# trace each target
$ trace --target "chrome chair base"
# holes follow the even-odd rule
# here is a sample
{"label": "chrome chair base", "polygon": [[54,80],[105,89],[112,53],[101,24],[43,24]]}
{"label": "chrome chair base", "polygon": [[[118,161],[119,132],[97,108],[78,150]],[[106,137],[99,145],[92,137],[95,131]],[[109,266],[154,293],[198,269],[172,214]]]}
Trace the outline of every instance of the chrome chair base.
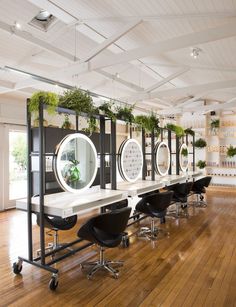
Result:
{"label": "chrome chair base", "polygon": [[93,266],[87,274],[87,278],[90,279],[91,279],[94,274],[101,269],[106,270],[112,274],[115,279],[117,279],[119,275],[119,271],[113,268],[113,266],[123,266],[124,261],[115,261],[105,260],[104,255],[104,251],[106,250],[102,247],[100,247],[100,255],[99,260],[92,262],[85,262],[80,264],[81,269],[82,269],[87,266]]}
{"label": "chrome chair base", "polygon": [[160,233],[163,233],[165,235],[169,235],[169,233],[161,229],[156,227],[154,223],[155,223],[153,218],[151,222],[151,228],[147,227],[141,227],[141,228],[137,235],[139,237],[143,237],[151,241],[153,241],[157,240]]}
{"label": "chrome chair base", "polygon": [[204,197],[202,195],[198,195],[197,193],[197,200],[191,202],[191,206],[192,205],[196,207],[205,208],[207,207],[207,204],[205,200],[204,202]]}
{"label": "chrome chair base", "polygon": [[188,210],[189,204],[187,203],[183,204],[183,203],[176,202],[175,205],[176,203],[176,209],[174,210],[169,210],[168,212],[168,216],[170,216],[176,218],[188,218],[189,216]]}

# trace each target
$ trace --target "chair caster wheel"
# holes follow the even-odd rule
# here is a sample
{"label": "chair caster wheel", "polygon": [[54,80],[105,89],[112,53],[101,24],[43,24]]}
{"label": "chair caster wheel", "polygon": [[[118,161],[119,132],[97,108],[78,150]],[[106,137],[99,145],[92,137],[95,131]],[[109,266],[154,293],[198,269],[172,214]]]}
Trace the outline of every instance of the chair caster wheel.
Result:
{"label": "chair caster wheel", "polygon": [[116,273],[113,275],[114,279],[118,279],[119,275],[119,273]]}
{"label": "chair caster wheel", "polygon": [[56,276],[52,276],[51,280],[49,282],[49,289],[53,291],[55,291],[58,286],[58,282],[59,284],[58,279]]}
{"label": "chair caster wheel", "polygon": [[128,235],[128,233],[124,233],[123,237],[122,235],[122,240],[121,245],[123,248],[127,248],[129,245],[130,241]]}
{"label": "chair caster wheel", "polygon": [[87,275],[87,279],[90,280],[92,279],[92,276],[91,275]]}
{"label": "chair caster wheel", "polygon": [[13,266],[12,269],[13,267],[13,272],[18,275],[22,270],[22,263],[20,262],[15,262],[14,264],[13,262]]}
{"label": "chair caster wheel", "polygon": [[204,197],[205,196],[200,196],[200,200],[203,201]]}

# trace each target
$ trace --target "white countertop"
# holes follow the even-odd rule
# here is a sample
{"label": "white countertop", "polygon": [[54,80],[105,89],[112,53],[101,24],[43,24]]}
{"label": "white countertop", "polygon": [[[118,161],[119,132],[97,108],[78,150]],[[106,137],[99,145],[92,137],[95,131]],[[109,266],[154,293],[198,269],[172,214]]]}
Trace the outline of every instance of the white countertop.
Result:
{"label": "white countertop", "polygon": [[[63,192],[45,195],[44,198],[44,210],[45,214],[56,216],[59,216],[63,218],[71,216],[75,214],[81,213],[82,211],[89,210],[102,207],[113,203],[127,198],[127,194],[125,191],[93,188],[87,190],[82,194],[78,194],[67,192]],[[16,209],[27,210],[27,199],[21,199],[16,201]],[[32,212],[39,212],[39,197],[32,197]]]}

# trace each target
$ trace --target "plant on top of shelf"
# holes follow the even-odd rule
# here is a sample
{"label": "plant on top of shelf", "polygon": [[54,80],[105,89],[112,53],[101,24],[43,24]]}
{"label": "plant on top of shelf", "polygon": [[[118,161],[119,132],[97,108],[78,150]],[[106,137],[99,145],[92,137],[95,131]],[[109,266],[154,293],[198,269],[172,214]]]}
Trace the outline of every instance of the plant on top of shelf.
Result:
{"label": "plant on top of shelf", "polygon": [[66,129],[71,129],[72,127],[72,125],[70,121],[69,116],[70,115],[66,114],[64,116],[64,121],[61,127],[61,128]]}
{"label": "plant on top of shelf", "polygon": [[132,112],[134,108],[134,105],[125,105],[124,107],[120,106],[119,105],[116,109],[117,113],[116,114],[116,118],[124,121],[128,124],[130,124],[134,122],[134,114],[133,116]]}
{"label": "plant on top of shelf", "polygon": [[185,157],[189,156],[188,155],[188,149],[186,148],[182,148],[181,152],[181,156],[182,155]]}
{"label": "plant on top of shelf", "polygon": [[47,110],[48,114],[52,115],[56,113],[56,109],[58,105],[59,101],[58,95],[52,92],[43,91],[39,91],[34,93],[33,93],[30,99],[29,104],[29,111],[37,117],[38,117],[39,104],[42,103],[46,105],[47,105]]}
{"label": "plant on top of shelf", "polygon": [[206,161],[200,160],[199,160],[197,164],[195,165],[201,169],[204,169],[206,166]]}
{"label": "plant on top of shelf", "polygon": [[234,157],[236,154],[236,147],[234,147],[231,145],[227,148],[227,152],[226,153],[228,157]]}
{"label": "plant on top of shelf", "polygon": [[116,119],[116,115],[113,111],[112,109],[114,105],[114,102],[110,101],[109,102],[105,101],[98,107],[99,111],[102,111],[103,112],[105,116],[109,117],[112,121],[115,121]]}
{"label": "plant on top of shelf", "polygon": [[78,116],[82,113],[86,113],[93,116],[95,108],[91,97],[88,92],[83,91],[78,88],[74,88],[76,89],[66,90],[59,98],[59,105],[62,107],[70,109],[75,111]]}
{"label": "plant on top of shelf", "polygon": [[191,126],[190,128],[186,128],[184,131],[187,136],[188,134],[192,136],[196,135],[195,134],[195,132],[196,131],[192,130]]}
{"label": "plant on top of shelf", "polygon": [[185,135],[185,133],[184,129],[180,126],[170,123],[168,123],[165,128],[166,128],[172,131],[176,134],[177,137],[181,137]]}
{"label": "plant on top of shelf", "polygon": [[207,146],[207,142],[202,138],[199,138],[199,139],[195,141],[194,146],[197,148],[203,148]]}
{"label": "plant on top of shelf", "polygon": [[211,129],[219,128],[220,124],[220,120],[218,119],[214,119],[213,121],[212,119],[210,125]]}
{"label": "plant on top of shelf", "polygon": [[139,128],[141,128],[145,129],[145,131],[151,132],[153,130],[160,130],[159,127],[159,119],[154,112],[149,115],[137,115],[135,118],[135,122]]}

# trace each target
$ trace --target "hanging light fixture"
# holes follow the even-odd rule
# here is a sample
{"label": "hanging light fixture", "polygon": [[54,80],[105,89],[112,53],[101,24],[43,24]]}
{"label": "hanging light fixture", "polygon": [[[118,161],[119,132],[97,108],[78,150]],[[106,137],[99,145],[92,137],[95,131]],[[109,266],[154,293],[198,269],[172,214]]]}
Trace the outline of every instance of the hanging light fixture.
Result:
{"label": "hanging light fixture", "polygon": [[192,48],[192,50],[190,54],[190,56],[194,58],[195,59],[197,59],[199,55],[202,51],[203,50],[197,47],[193,47],[195,48]]}

